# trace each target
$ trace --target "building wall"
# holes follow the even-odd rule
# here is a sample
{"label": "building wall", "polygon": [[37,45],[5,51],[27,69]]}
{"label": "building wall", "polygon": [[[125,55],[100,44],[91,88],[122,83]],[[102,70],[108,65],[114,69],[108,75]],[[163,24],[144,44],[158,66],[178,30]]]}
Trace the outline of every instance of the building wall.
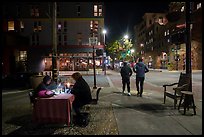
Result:
{"label": "building wall", "polygon": [[[100,48],[104,48],[103,43],[103,39],[102,30],[104,27],[104,2],[57,2],[57,27],[59,22],[63,23],[62,24],[62,32],[57,31],[57,36],[58,46],[59,52],[63,53],[66,51],[67,53],[71,52],[72,53],[84,53],[92,51],[92,46],[89,46],[89,39],[92,35],[90,24],[91,21],[98,21],[97,32],[94,32],[96,37],[98,37],[98,43]],[[53,41],[52,32],[52,16],[53,12],[52,6],[53,2],[9,2],[3,4],[3,13],[4,21],[15,20],[22,21],[24,26],[23,31],[15,30],[19,32],[19,35],[29,38],[29,44],[26,46],[29,48],[28,53],[28,61],[29,59],[28,65],[29,71],[41,71],[45,68],[41,64],[43,56],[51,53],[52,51],[47,52],[43,49],[49,48],[51,49]],[[102,5],[102,16],[94,16],[94,5]],[[36,21],[41,23],[37,25],[41,26],[41,31],[34,31],[34,25]],[[31,16],[32,8],[37,8],[38,10],[39,16]],[[67,22],[67,32],[63,31],[64,26],[63,22]],[[34,49],[39,47],[39,52],[38,54],[34,52]],[[62,40],[61,45],[59,42],[59,34]],[[64,42],[64,34],[67,38],[68,41]],[[80,36],[82,41],[80,44],[78,40]],[[36,41],[38,35],[39,37],[39,42]],[[35,38],[35,42],[33,46],[33,38]],[[67,50],[60,50],[64,48]],[[7,29],[7,26],[3,27]]]}
{"label": "building wall", "polygon": [[[152,64],[154,68],[163,68],[165,65],[167,69],[169,64],[172,64],[174,71],[176,68],[177,63],[175,60],[175,56],[176,56],[175,52],[171,52],[172,48],[176,49],[175,48],[175,44],[171,41],[171,37],[175,32],[176,34],[179,29],[186,29],[184,28],[179,28],[180,25],[185,24],[185,8],[183,12],[181,10],[184,5],[184,3],[176,2],[171,2],[169,10],[169,12],[176,11],[180,12],[180,19],[176,21],[172,22],[169,22],[163,25],[159,25],[159,22],[154,22],[151,26],[148,22],[154,17],[158,17],[167,14],[167,13],[156,16],[158,14],[150,13],[146,13],[143,17],[143,21],[135,27],[136,39],[137,44],[136,45],[137,52],[140,53],[141,50],[145,50],[143,54],[138,54],[139,56],[143,56],[145,59],[145,63],[149,62],[148,58],[151,56],[153,60]],[[192,41],[191,42],[192,65],[192,69],[202,69],[202,39],[201,41],[202,33],[202,12],[201,14],[202,8],[198,9],[195,9],[197,3],[193,2],[194,8],[191,17],[192,15],[193,28],[192,26],[191,37]],[[186,47],[185,43],[186,42],[177,45],[182,48],[177,49],[179,57],[178,65],[178,69],[182,71],[186,52],[185,47]],[[143,48],[140,47],[140,43],[144,43],[144,39],[146,41]],[[139,35],[143,30],[146,35],[145,34],[145,38],[143,35]],[[166,60],[163,55],[164,53],[168,54]],[[153,35],[149,35],[150,31],[153,30]],[[149,42],[149,41],[153,36],[153,42]],[[142,25],[145,21],[146,22],[146,26]],[[150,48],[153,47],[153,50]]]}

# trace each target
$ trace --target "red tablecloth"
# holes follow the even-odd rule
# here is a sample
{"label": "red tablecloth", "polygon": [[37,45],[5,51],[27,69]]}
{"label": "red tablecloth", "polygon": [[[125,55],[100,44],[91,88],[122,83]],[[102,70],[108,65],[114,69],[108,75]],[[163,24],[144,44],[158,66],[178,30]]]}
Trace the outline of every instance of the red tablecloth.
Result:
{"label": "red tablecloth", "polygon": [[72,102],[74,101],[74,95],[72,94],[68,94],[64,93],[66,94],[59,94],[49,98],[38,98],[34,106],[33,113],[33,121],[37,123],[60,123],[67,124],[69,127],[71,119],[71,117]]}

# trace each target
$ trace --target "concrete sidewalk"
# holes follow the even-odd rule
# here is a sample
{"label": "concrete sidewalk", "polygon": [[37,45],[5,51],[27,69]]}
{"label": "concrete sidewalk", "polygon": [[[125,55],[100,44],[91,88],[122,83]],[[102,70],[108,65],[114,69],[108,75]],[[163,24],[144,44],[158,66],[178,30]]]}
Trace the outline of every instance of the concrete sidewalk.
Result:
{"label": "concrete sidewalk", "polygon": [[[99,101],[104,102],[112,102],[113,109],[117,123],[119,135],[202,135],[202,102],[195,100],[197,115],[192,115],[194,110],[190,108],[189,111],[187,109],[186,115],[183,115],[183,110],[182,106],[179,111],[173,108],[173,100],[167,98],[166,103],[167,104],[163,104],[163,92],[159,91],[159,89],[145,83],[144,88],[145,86],[144,94],[143,92],[143,97],[136,97],[136,90],[131,90],[131,96],[123,95],[121,93],[121,87],[114,86],[108,87],[104,87],[101,92]],[[110,79],[109,81],[110,85],[113,85]]]}
{"label": "concrete sidewalk", "polygon": [[[121,135],[202,135],[202,101],[195,99],[196,109],[197,115],[192,115],[193,111],[190,107],[190,109],[186,115],[182,115],[183,113],[183,108],[181,107],[180,111],[173,108],[173,100],[167,98],[166,103],[167,104],[163,104],[163,92],[161,87],[155,87],[150,84],[145,82],[144,89],[143,97],[136,97],[136,91],[133,87],[131,90],[131,96],[123,95],[121,93],[121,81],[117,76],[114,80],[110,75],[113,71],[109,71],[105,77],[103,77],[100,74],[97,78],[98,81],[97,84],[98,87],[102,85],[104,86],[100,93],[99,100],[99,104],[98,106],[101,111],[108,111],[106,107],[102,106],[100,107],[100,103],[102,104],[111,102],[113,108],[113,112],[117,123],[118,134]],[[13,91],[4,91],[3,95],[6,94],[12,94],[22,92],[26,92],[26,90],[22,91],[15,90]],[[93,83],[93,76],[84,76],[89,83]],[[100,122],[104,122],[103,120]]]}

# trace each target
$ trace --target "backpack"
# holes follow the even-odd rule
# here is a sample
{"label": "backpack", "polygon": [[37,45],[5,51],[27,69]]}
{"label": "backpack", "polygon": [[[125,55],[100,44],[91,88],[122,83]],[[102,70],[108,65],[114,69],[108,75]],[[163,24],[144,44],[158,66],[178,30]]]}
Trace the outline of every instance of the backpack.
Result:
{"label": "backpack", "polygon": [[86,127],[89,123],[90,119],[89,118],[89,113],[82,113],[79,115],[77,115],[73,117],[73,124],[80,127]]}

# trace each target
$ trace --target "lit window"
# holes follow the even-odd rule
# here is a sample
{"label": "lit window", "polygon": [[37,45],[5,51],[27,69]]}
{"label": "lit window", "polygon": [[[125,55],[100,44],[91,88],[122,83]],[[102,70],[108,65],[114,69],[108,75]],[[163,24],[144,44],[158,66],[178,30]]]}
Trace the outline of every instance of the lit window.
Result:
{"label": "lit window", "polygon": [[59,22],[57,27],[59,32],[60,30],[61,32],[62,27],[61,23]]}
{"label": "lit window", "polygon": [[20,51],[20,55],[19,60],[22,61],[26,61],[27,59],[27,51]]}
{"label": "lit window", "polygon": [[183,6],[182,5],[181,12],[184,12],[185,7]]}
{"label": "lit window", "polygon": [[170,39],[168,39],[167,42],[170,42]]}
{"label": "lit window", "polygon": [[20,22],[20,28],[23,29],[24,29],[24,24],[21,20]]}
{"label": "lit window", "polygon": [[102,5],[99,5],[99,15],[97,16],[102,16]]}
{"label": "lit window", "polygon": [[96,5],[94,5],[94,16],[98,16],[98,6]]}
{"label": "lit window", "polygon": [[98,10],[97,5],[94,5],[94,12],[97,12]]}
{"label": "lit window", "polygon": [[169,35],[169,30],[167,30],[167,35]]}
{"label": "lit window", "polygon": [[14,27],[14,21],[8,21],[8,31],[11,31],[15,30]]}
{"label": "lit window", "polygon": [[201,3],[198,3],[197,5],[197,9],[201,8]]}
{"label": "lit window", "polygon": [[98,14],[99,13],[94,13],[94,16],[97,16]]}

